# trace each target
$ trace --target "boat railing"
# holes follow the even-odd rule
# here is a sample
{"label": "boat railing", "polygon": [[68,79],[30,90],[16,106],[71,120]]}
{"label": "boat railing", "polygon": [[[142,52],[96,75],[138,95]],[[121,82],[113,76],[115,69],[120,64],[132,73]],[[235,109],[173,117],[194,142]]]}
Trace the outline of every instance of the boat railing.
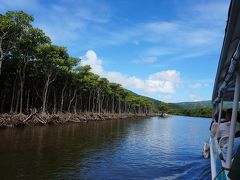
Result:
{"label": "boat railing", "polygon": [[[233,151],[235,134],[237,119],[238,111],[240,88],[240,70],[239,66],[240,62],[240,42],[239,42],[235,51],[231,59],[231,62],[229,66],[228,70],[222,83],[218,90],[218,94],[217,98],[213,101],[213,105],[214,105],[216,111],[218,111],[218,121],[216,133],[216,137],[218,137],[220,122],[221,124],[221,116],[223,107],[224,97],[225,99],[224,94],[227,90],[229,88],[228,85],[232,78],[235,77],[234,87],[233,102],[231,120],[230,127],[230,131],[227,144],[228,144],[227,149],[226,162],[222,161],[221,163],[222,165],[222,169],[225,169],[225,173],[227,170],[231,168],[231,166],[233,155]],[[215,148],[219,149],[218,150],[218,156],[222,151],[220,147],[219,148],[219,143],[215,137]],[[212,176],[214,177],[214,172],[212,172]]]}

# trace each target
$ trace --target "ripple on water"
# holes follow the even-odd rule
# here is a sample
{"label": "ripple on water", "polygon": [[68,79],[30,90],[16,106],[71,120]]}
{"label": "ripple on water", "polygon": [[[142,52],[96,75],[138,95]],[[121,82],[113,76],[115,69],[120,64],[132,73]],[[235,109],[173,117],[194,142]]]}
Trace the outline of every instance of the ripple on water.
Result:
{"label": "ripple on water", "polygon": [[205,160],[201,156],[202,143],[208,138],[208,128],[210,123],[210,119],[184,117],[178,116],[173,116],[168,118],[162,119],[156,117],[143,119],[129,120],[121,120],[89,123],[88,125],[81,125],[57,126],[37,128],[27,128],[20,130],[12,130],[0,131],[0,161],[5,163],[0,163],[1,175],[2,179],[13,179],[16,177],[27,178],[31,179],[37,176],[41,179],[51,179],[55,178],[64,179],[164,179],[210,179],[210,169],[209,160]]}

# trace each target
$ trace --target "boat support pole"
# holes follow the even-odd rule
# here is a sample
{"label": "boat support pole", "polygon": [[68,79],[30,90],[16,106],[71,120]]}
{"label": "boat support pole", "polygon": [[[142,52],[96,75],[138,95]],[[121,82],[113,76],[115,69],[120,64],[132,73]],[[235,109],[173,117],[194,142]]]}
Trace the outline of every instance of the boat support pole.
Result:
{"label": "boat support pole", "polygon": [[217,138],[219,134],[219,127],[221,122],[221,118],[223,105],[223,99],[221,99],[221,101],[219,105],[219,108],[218,121],[216,135]]}
{"label": "boat support pole", "polygon": [[237,117],[238,111],[239,97],[240,79],[240,75],[239,70],[237,67],[236,76],[235,88],[234,95],[233,108],[231,120],[230,131],[228,146],[227,153],[226,164],[226,168],[229,168],[229,170],[231,166],[232,154],[234,143],[235,134],[236,124]]}

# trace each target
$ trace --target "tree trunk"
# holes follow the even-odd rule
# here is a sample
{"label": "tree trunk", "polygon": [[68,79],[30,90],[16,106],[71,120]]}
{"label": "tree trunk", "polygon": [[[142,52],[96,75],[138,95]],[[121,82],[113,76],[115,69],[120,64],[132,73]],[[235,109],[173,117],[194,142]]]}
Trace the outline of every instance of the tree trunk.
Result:
{"label": "tree trunk", "polygon": [[118,112],[120,115],[121,111],[121,105],[120,96],[118,99]]}
{"label": "tree trunk", "polygon": [[4,56],[3,50],[2,49],[2,45],[3,37],[1,37],[0,40],[0,75],[1,77],[2,64]]}
{"label": "tree trunk", "polygon": [[79,111],[81,112],[86,111],[87,108],[87,104],[85,108],[84,109],[83,100],[81,92],[80,94],[80,106]]}
{"label": "tree trunk", "polygon": [[67,86],[67,82],[66,82],[62,90],[61,95],[61,99],[60,112],[64,111],[63,110],[64,96],[65,90]]}
{"label": "tree trunk", "polygon": [[73,96],[69,103],[68,110],[69,113],[70,111],[71,105],[73,101],[75,98],[77,92],[77,88],[76,90],[75,88]]}
{"label": "tree trunk", "polygon": [[20,74],[20,108],[19,112],[21,115],[22,112],[22,108],[23,110],[22,106],[23,108],[23,94],[24,90],[25,76],[25,72],[27,63],[25,61],[22,69],[22,71],[21,69],[19,76]]}
{"label": "tree trunk", "polygon": [[101,103],[100,102],[100,90],[98,90],[97,93],[97,99],[98,109],[98,113],[100,113],[100,107]]}
{"label": "tree trunk", "polygon": [[30,89],[28,89],[27,99],[27,103],[26,110],[28,113],[29,109],[29,103],[30,93]]}
{"label": "tree trunk", "polygon": [[56,113],[57,111],[57,94],[55,88],[53,92],[54,94],[54,102],[53,113]]}
{"label": "tree trunk", "polygon": [[127,111],[127,103],[125,99],[124,104],[124,113],[128,112]]}
{"label": "tree trunk", "polygon": [[1,111],[3,114],[4,110],[4,104],[6,97],[6,93],[4,93],[1,104]]}
{"label": "tree trunk", "polygon": [[101,112],[105,112],[104,107],[104,103],[105,97],[103,93],[102,98],[101,105],[100,109],[101,107]]}
{"label": "tree trunk", "polygon": [[21,115],[22,111],[23,97],[23,88],[24,82],[22,78],[20,78],[20,107],[19,112]]}
{"label": "tree trunk", "polygon": [[107,96],[106,105],[106,111],[109,112],[109,98]]}
{"label": "tree trunk", "polygon": [[92,111],[91,110],[90,107],[91,109],[90,105],[91,107],[91,97],[92,91],[90,90],[88,102],[88,112]]}
{"label": "tree trunk", "polygon": [[114,113],[114,96],[113,94],[112,101],[112,113]]}
{"label": "tree trunk", "polygon": [[15,99],[15,94],[16,82],[18,74],[18,73],[17,71],[16,75],[13,86],[13,90],[12,95],[11,105],[10,112],[13,112],[14,101]]}
{"label": "tree trunk", "polygon": [[18,90],[17,97],[17,102],[16,100],[17,104],[16,102],[15,112],[17,113],[18,112],[19,102],[20,90]]}
{"label": "tree trunk", "polygon": [[53,81],[57,78],[55,77],[51,79],[52,73],[51,71],[47,76],[47,78],[46,82],[44,86],[43,93],[43,99],[42,97],[43,101],[42,108],[42,112],[45,113],[46,111],[47,97],[49,85],[53,82],[55,82]]}
{"label": "tree trunk", "polygon": [[95,97],[96,93],[95,90],[93,95],[92,102],[92,111],[90,112],[94,112],[95,108]]}
{"label": "tree trunk", "polygon": [[2,64],[3,58],[0,58],[0,77],[1,75]]}
{"label": "tree trunk", "polygon": [[45,113],[46,109],[46,102],[48,90],[49,83],[50,79],[50,75],[48,75],[47,78],[47,80],[44,86],[43,93],[43,99],[42,97],[43,101],[42,108],[42,112]]}
{"label": "tree trunk", "polygon": [[74,108],[74,112],[76,115],[77,111],[77,100],[78,98],[77,94],[75,98]]}

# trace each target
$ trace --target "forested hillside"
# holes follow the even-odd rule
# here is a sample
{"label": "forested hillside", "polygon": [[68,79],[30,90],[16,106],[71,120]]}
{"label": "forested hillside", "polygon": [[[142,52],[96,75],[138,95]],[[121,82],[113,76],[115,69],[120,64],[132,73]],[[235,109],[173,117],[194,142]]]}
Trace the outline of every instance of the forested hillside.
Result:
{"label": "forested hillside", "polygon": [[180,109],[178,108],[186,109],[201,108],[211,108],[212,104],[211,105],[211,101],[199,101],[195,102],[186,102],[172,103],[168,103],[169,108],[174,109]]}
{"label": "forested hillside", "polygon": [[200,117],[211,117],[212,115],[212,108],[211,101],[201,101],[197,102],[188,102],[172,103],[168,103],[169,113],[179,115],[193,116]]}

